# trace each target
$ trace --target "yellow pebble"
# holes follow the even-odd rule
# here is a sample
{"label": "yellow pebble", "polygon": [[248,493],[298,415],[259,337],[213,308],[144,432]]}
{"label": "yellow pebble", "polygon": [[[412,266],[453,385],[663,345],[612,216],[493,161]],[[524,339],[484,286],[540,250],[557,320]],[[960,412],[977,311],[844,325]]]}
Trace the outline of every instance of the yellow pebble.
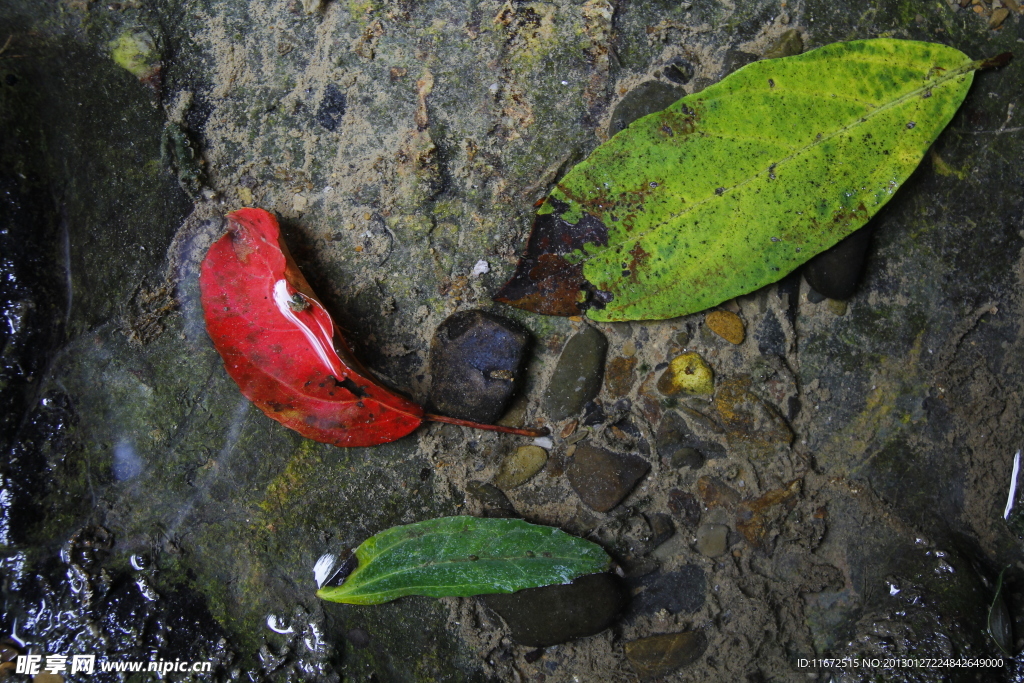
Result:
{"label": "yellow pebble", "polygon": [[689,352],[676,357],[670,362],[669,366],[657,381],[657,390],[664,395],[669,396],[681,393],[696,394],[712,394],[714,390],[714,381],[713,372],[704,359],[698,354],[694,352]]}
{"label": "yellow pebble", "polygon": [[742,320],[734,313],[722,310],[716,310],[706,315],[705,324],[716,334],[733,344],[739,345],[744,341],[745,335],[745,329]]}

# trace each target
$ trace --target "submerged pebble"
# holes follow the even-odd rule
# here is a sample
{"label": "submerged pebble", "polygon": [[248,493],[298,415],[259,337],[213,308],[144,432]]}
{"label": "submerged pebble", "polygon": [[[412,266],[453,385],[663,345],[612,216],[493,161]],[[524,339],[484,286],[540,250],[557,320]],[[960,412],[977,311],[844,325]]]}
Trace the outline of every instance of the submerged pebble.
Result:
{"label": "submerged pebble", "polygon": [[634,357],[620,356],[612,359],[608,364],[606,375],[606,381],[609,395],[616,398],[624,396],[629,393],[635,380],[634,369],[639,361]]}
{"label": "submerged pebble", "polygon": [[682,393],[700,395],[712,394],[714,390],[714,377],[713,372],[704,359],[698,354],[694,352],[689,352],[680,355],[673,359],[658,380],[657,385],[658,391],[667,396],[674,396]]}
{"label": "submerged pebble", "polygon": [[548,455],[545,449],[535,445],[520,446],[513,452],[506,455],[501,464],[494,480],[494,485],[503,490],[507,490],[523,484],[543,468],[548,459]]}
{"label": "submerged pebble", "polygon": [[697,440],[681,416],[674,412],[669,412],[663,417],[656,434],[656,451],[663,461],[667,461],[677,468],[686,466],[696,469],[703,465],[704,457],[697,447]]}
{"label": "submerged pebble", "polygon": [[765,356],[785,356],[787,345],[785,333],[780,322],[772,311],[768,310],[754,332],[754,336],[760,353]]}
{"label": "submerged pebble", "polygon": [[500,417],[513,394],[521,373],[526,348],[529,341],[529,333],[515,322],[494,314],[478,310],[457,313],[446,319],[438,328],[431,343],[430,364],[432,379],[429,397],[429,405],[433,411],[452,417],[486,423],[491,423]]}
{"label": "submerged pebble", "polygon": [[703,524],[697,529],[696,538],[696,546],[698,551],[702,554],[708,557],[717,557],[725,553],[727,549],[727,540],[729,529],[728,525],[720,524]]}
{"label": "submerged pebble", "polygon": [[630,581],[635,596],[631,602],[629,609],[630,615],[651,615],[663,609],[672,614],[685,613],[694,613],[705,604],[706,582],[704,569],[695,564],[687,564],[674,571],[661,573],[649,574]]}
{"label": "submerged pebble", "polygon": [[676,57],[667,64],[662,71],[663,77],[675,83],[682,85],[687,83],[694,77],[696,70],[694,65],[683,57]]}
{"label": "submerged pebble", "polygon": [[570,338],[563,349],[549,383],[543,399],[543,411],[549,419],[557,422],[575,415],[599,393],[602,382],[607,342],[603,334],[594,327],[586,326],[582,331]]}
{"label": "submerged pebble", "polygon": [[568,584],[526,589],[510,594],[496,594],[481,596],[486,605],[500,616],[508,626],[513,640],[519,644],[535,647],[546,647],[598,633],[608,627],[629,601],[621,579],[609,572],[583,576]]}
{"label": "submerged pebble", "polygon": [[566,471],[570,484],[585,504],[599,512],[607,512],[621,502],[650,468],[650,464],[638,455],[616,453],[589,445],[580,445],[576,450],[573,458]]}
{"label": "submerged pebble", "polygon": [[467,492],[481,503],[485,517],[514,517],[518,516],[514,507],[502,490],[492,484],[474,481],[470,481],[466,485]]}
{"label": "submerged pebble", "polygon": [[316,113],[316,120],[324,129],[334,132],[338,127],[347,109],[347,96],[335,83],[329,83],[326,87]]}
{"label": "submerged pebble", "polygon": [[810,259],[804,267],[803,274],[809,285],[816,291],[827,298],[841,300],[849,299],[855,292],[863,273],[868,249],[870,245],[873,229],[868,226],[855,231],[834,246]]}
{"label": "submerged pebble", "polygon": [[661,545],[675,534],[675,527],[672,521],[671,515],[664,513],[653,513],[645,515],[646,520],[650,529],[650,537],[648,540],[649,547],[653,549]]}
{"label": "submerged pebble", "polygon": [[707,648],[707,638],[702,631],[684,631],[686,632],[657,635],[639,639],[625,644],[625,652],[627,659],[642,679],[658,678],[697,661]]}
{"label": "submerged pebble", "polygon": [[701,516],[701,510],[700,503],[692,493],[686,492],[679,489],[671,489],[669,493],[668,506],[671,512],[679,518],[687,527],[694,528],[700,522]]}
{"label": "submerged pebble", "polygon": [[704,320],[707,327],[720,337],[733,344],[738,345],[744,341],[745,335],[745,329],[743,321],[734,313],[730,311],[720,310],[709,312]]}

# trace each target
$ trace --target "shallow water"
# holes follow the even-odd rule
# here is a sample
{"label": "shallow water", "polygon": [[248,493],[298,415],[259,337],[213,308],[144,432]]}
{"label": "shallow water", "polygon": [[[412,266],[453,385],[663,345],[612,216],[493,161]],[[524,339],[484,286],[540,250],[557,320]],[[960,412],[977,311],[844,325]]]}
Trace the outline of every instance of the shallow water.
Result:
{"label": "shallow water", "polygon": [[[314,564],[325,553],[341,553],[389,526],[445,515],[485,512],[470,482],[489,482],[521,440],[436,424],[377,448],[340,449],[304,440],[264,416],[241,396],[206,337],[196,287],[197,268],[228,210],[251,203],[277,212],[294,256],[363,359],[380,378],[422,403],[429,387],[427,353],[432,332],[450,313],[482,306],[511,273],[529,226],[532,203],[601,140],[618,99],[680,58],[693,66],[692,93],[796,27],[809,47],[882,34],[950,43],[979,58],[1016,47],[1024,22],[1013,14],[997,32],[976,12],[920,2],[881,2],[870,10],[827,3],[579,3],[363,4],[331,1],[311,16],[296,2],[35,3],[14,1],[0,8],[12,40],[0,55],[0,360],[0,436],[6,456],[0,493],[1,629],[18,652],[94,655],[102,662],[210,661],[211,673],[166,674],[172,680],[636,680],[623,644],[654,634],[704,629],[709,648],[668,680],[786,679],[799,656],[998,656],[986,623],[1002,568],[1013,655],[1021,647],[1021,548],[1017,517],[1003,520],[1013,455],[1022,446],[1022,207],[1021,65],[980,73],[960,113],[876,223],[865,281],[845,309],[811,301],[797,276],[736,300],[749,339],[737,347],[710,333],[701,314],[661,322],[599,325],[624,375],[606,383],[588,441],[613,451],[645,453],[652,470],[622,504],[604,514],[583,506],[562,473],[571,444],[556,424],[545,470],[506,494],[520,515],[599,541],[638,576],[630,586],[660,586],[653,577],[699,576],[703,599],[645,598],[608,632],[543,651],[514,644],[501,620],[476,600],[408,598],[374,608],[324,604],[315,598]],[[693,413],[715,415],[716,403],[665,399],[655,388],[663,363],[694,350],[766,421],[777,413],[797,436],[789,446],[765,422],[725,434],[706,429]],[[582,323],[497,309],[530,329],[535,341],[520,404],[527,424],[543,421],[542,396],[564,342]],[[111,59],[111,41],[143,30],[158,47],[161,77],[142,82]],[[682,417],[707,456],[699,470],[657,456],[657,430],[669,413]],[[728,526],[727,553],[707,558],[679,507],[682,493],[698,497],[703,524]],[[161,149],[167,123],[180,126],[205,163],[190,166],[188,145]],[[669,513],[677,533],[655,550],[649,518]],[[942,680],[975,672],[889,671],[884,680]],[[763,502],[795,481],[799,492],[783,506]],[[765,512],[765,535],[744,525],[751,510]],[[209,191],[191,199],[185,190],[201,175]],[[992,680],[1020,680],[1016,662]],[[125,680],[111,671],[76,680]]]}

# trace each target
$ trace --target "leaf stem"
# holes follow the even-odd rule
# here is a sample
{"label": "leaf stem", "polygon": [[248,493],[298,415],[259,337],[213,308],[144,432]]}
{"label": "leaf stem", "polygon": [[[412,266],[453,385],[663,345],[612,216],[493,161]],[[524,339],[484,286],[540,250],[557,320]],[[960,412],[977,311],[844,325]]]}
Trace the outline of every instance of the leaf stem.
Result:
{"label": "leaf stem", "polygon": [[423,416],[425,420],[469,427],[479,429],[513,434],[530,437],[540,437],[549,434],[549,430],[546,428],[535,429],[525,428],[517,428],[486,424],[439,415],[427,413]]}

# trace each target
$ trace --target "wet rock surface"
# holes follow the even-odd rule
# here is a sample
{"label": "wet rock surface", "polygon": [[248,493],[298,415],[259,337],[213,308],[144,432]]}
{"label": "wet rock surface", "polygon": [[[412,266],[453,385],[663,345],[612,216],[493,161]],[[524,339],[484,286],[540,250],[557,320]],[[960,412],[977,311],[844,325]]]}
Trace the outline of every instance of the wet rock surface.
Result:
{"label": "wet rock surface", "polygon": [[481,598],[487,606],[500,615],[510,629],[513,640],[521,645],[545,647],[596,634],[609,627],[629,601],[624,587],[618,577],[606,573],[583,576],[566,585],[528,589],[511,594],[486,595]]}
{"label": "wet rock surface", "polygon": [[543,409],[547,417],[554,421],[560,421],[579,413],[587,402],[591,401],[600,390],[603,377],[607,340],[603,334],[594,327],[586,326],[578,333],[569,339],[562,351],[557,364],[550,379],[544,396]]}
{"label": "wet rock surface", "polygon": [[501,416],[509,402],[522,375],[522,365],[530,337],[528,332],[515,322],[485,311],[464,311],[449,317],[438,327],[431,342],[430,359],[431,385],[429,399],[429,408],[444,415],[484,423],[493,423]]}
{"label": "wet rock surface", "polygon": [[[1022,442],[1021,238],[1013,225],[1021,206],[1020,64],[979,72],[964,104],[916,171],[875,219],[869,262],[845,307],[792,277],[722,306],[743,319],[751,342],[729,345],[703,324],[704,312],[674,320],[596,324],[617,364],[576,420],[575,444],[560,441],[543,398],[565,341],[585,322],[510,313],[536,340],[511,420],[554,426],[546,469],[506,495],[491,484],[503,457],[526,441],[433,424],[392,445],[344,450],[307,442],[261,416],[240,394],[209,345],[196,297],[195,271],[227,210],[253,204],[278,213],[293,256],[355,347],[353,353],[386,383],[422,402],[429,394],[429,342],[438,325],[455,313],[485,308],[524,245],[535,202],[605,137],[619,99],[654,77],[697,91],[753,55],[769,56],[793,28],[808,47],[888,34],[952,45],[977,58],[1017,49],[1022,21],[1013,5],[881,1],[871,10],[819,0],[802,3],[529,3],[398,6],[329,2],[10,2],[0,5],[0,110],[3,210],[21,211],[0,229],[0,341],[4,462],[0,516],[10,531],[0,563],[4,605],[0,629],[38,652],[61,653],[71,641],[118,662],[115,644],[141,661],[153,654],[215,662],[216,680],[390,681],[633,680],[625,644],[705,625],[705,654],[665,675],[682,680],[787,680],[795,653],[883,657],[1001,654],[985,632],[999,567],[1007,567],[1003,596],[1011,625],[1021,620],[1022,541],[1001,518],[1014,454]],[[350,547],[395,524],[453,514],[515,514],[515,510],[622,552],[631,580],[702,566],[708,600],[694,612],[657,611],[622,620],[621,629],[525,658],[502,622],[472,599],[406,599],[370,608],[319,603],[310,567],[322,553]],[[599,513],[580,501],[560,466],[572,444],[639,454],[672,412],[682,415],[706,459],[698,472],[663,455],[625,503]],[[716,372],[716,394],[665,396],[655,384],[669,362],[696,350]],[[110,44],[123,36],[149,35],[161,66],[159,79],[144,81],[112,60]],[[725,525],[727,553],[708,559],[692,544],[700,525]],[[663,513],[678,531],[651,551]],[[791,499],[771,503],[773,494],[799,478],[804,484]],[[111,531],[112,545],[99,534],[74,535],[87,520]],[[73,562],[88,580],[58,556],[73,535]],[[944,675],[918,671],[927,683]]]}
{"label": "wet rock surface", "polygon": [[566,475],[573,489],[584,503],[598,512],[607,512],[623,500],[650,468],[650,464],[638,455],[616,453],[589,445],[580,445],[576,449],[572,460],[566,469]]}

